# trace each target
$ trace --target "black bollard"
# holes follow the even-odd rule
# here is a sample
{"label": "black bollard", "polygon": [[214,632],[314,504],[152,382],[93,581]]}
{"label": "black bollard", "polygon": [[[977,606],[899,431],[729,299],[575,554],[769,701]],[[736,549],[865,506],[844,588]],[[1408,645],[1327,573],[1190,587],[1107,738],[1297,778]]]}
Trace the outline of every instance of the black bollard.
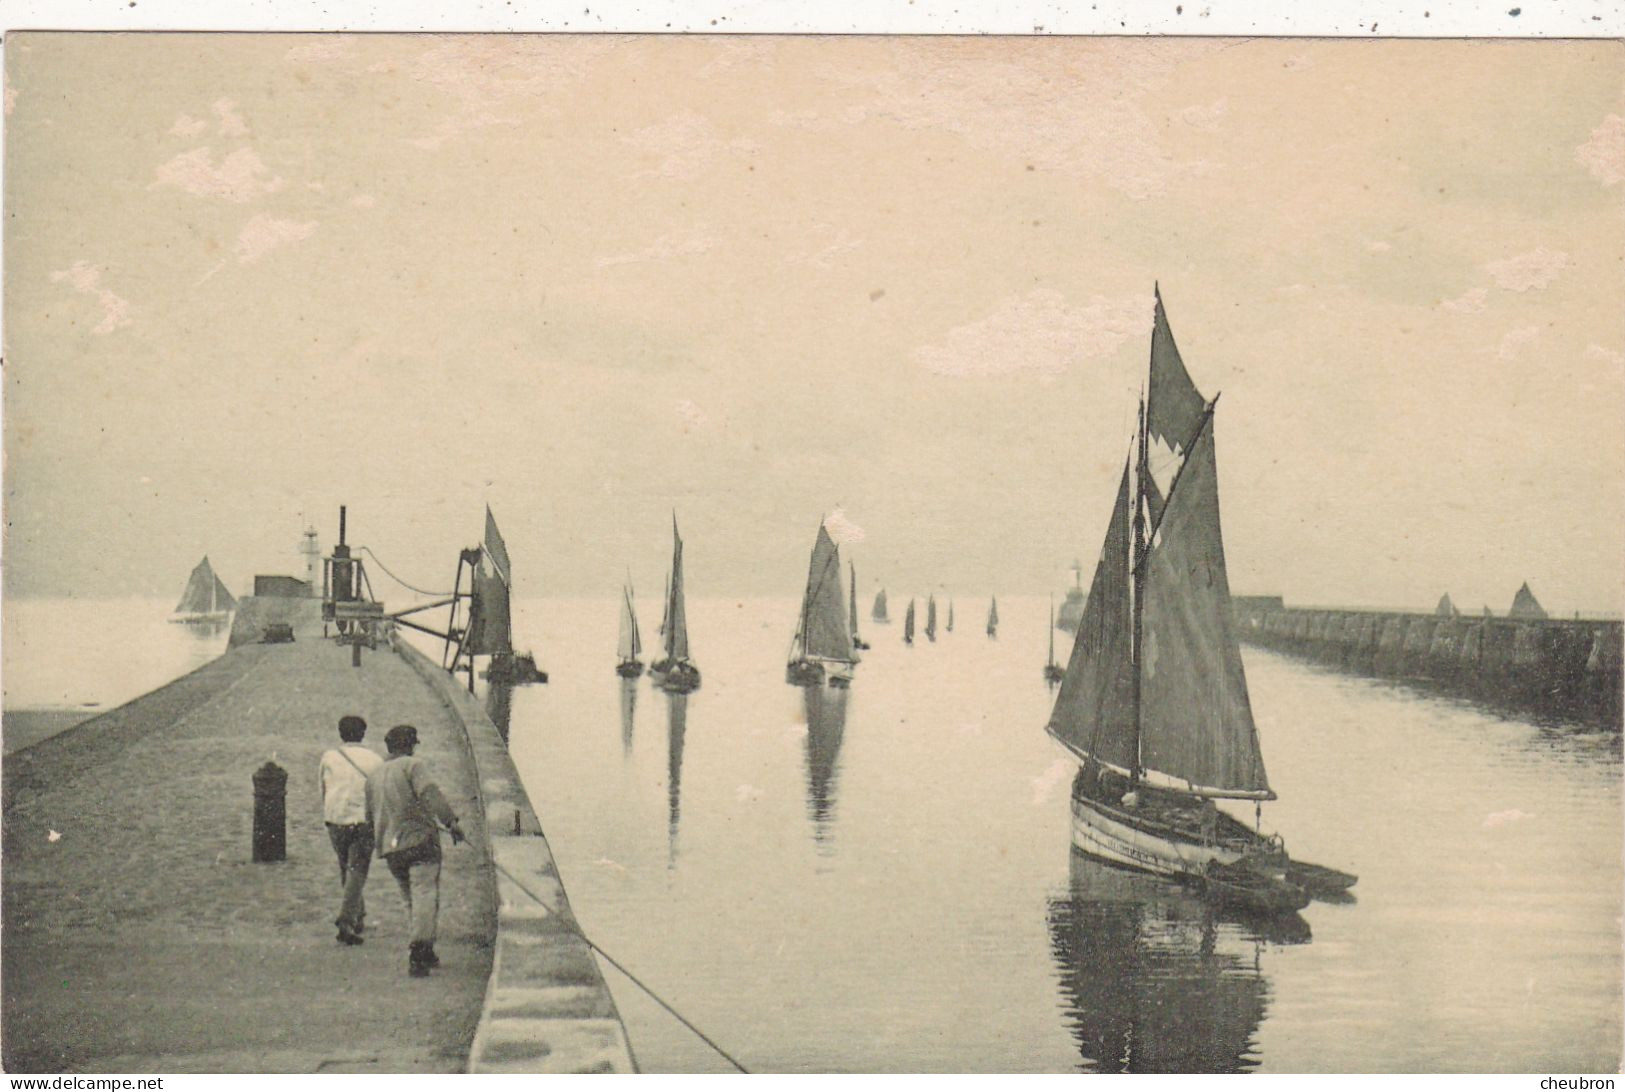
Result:
{"label": "black bollard", "polygon": [[268,762],[252,774],[254,801],[252,844],[252,861],[257,862],[273,862],[286,860],[286,813],[285,798],[287,773],[274,763]]}
{"label": "black bollard", "polygon": [[361,645],[360,636],[358,633],[352,643],[352,656],[351,663],[352,667],[357,668],[361,667]]}

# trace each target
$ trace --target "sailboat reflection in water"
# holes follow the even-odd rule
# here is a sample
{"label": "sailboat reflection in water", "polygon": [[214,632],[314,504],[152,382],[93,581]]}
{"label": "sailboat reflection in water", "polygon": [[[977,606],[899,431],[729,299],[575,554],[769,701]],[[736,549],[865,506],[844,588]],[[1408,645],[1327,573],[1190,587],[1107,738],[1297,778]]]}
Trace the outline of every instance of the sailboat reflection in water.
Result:
{"label": "sailboat reflection in water", "polygon": [[807,801],[808,815],[813,824],[815,844],[823,851],[829,851],[836,799],[837,763],[846,723],[849,690],[808,687],[803,690],[803,703],[807,728],[806,747]]}
{"label": "sailboat reflection in water", "polygon": [[634,720],[638,688],[634,678],[621,678],[619,699],[621,730],[621,739],[623,746],[623,754],[629,756],[632,750],[634,735]]}
{"label": "sailboat reflection in water", "polygon": [[505,744],[509,742],[512,716],[512,700],[514,687],[512,683],[500,681],[489,681],[486,697],[486,711],[488,716],[498,730],[500,737]]}
{"label": "sailboat reflection in water", "polygon": [[688,698],[686,693],[674,692],[668,694],[668,869],[674,869],[677,853],[677,840],[680,816],[681,779]]}
{"label": "sailboat reflection in water", "polygon": [[1249,923],[1229,922],[1210,903],[1142,873],[1115,868],[1074,850],[1071,854],[1071,889],[1068,896],[1050,899],[1047,918],[1065,1018],[1077,1042],[1085,1072],[1222,1073],[1247,1071],[1260,1063],[1256,1033],[1267,1012],[1269,988],[1260,963],[1264,943],[1297,943],[1308,939],[1308,926],[1299,915],[1253,918]]}

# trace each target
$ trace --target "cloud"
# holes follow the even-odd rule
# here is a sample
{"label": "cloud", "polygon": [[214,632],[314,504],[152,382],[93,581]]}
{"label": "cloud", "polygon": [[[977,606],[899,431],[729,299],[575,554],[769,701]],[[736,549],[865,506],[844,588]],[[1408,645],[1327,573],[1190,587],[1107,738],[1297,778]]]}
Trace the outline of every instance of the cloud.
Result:
{"label": "cloud", "polygon": [[1461,296],[1451,300],[1442,301],[1439,306],[1445,310],[1458,313],[1477,313],[1485,310],[1489,290],[1483,286],[1468,291]]}
{"label": "cloud", "polygon": [[[1212,43],[1175,39],[1127,52],[1103,40],[1060,54],[1043,43],[965,39],[926,52],[900,43],[886,47],[885,63],[860,68],[831,66],[821,71],[824,78],[868,91],[869,99],[828,118],[806,113],[777,115],[775,122],[825,130],[876,118],[909,129],[934,129],[954,133],[971,144],[1027,166],[1091,178],[1138,201],[1159,195],[1176,179],[1208,173],[1214,166],[1206,161],[1177,159],[1165,149],[1156,121],[1139,105],[1142,98],[1160,89],[1180,64],[1223,47]],[[1217,121],[1223,110],[1215,103],[1194,115],[1198,122]]]}
{"label": "cloud", "polygon": [[1593,360],[1617,366],[1625,364],[1625,352],[1614,350],[1598,344],[1593,343],[1588,345],[1584,352],[1584,357],[1589,360]]}
{"label": "cloud", "polygon": [[315,221],[303,222],[274,218],[260,213],[248,221],[240,232],[235,252],[240,262],[246,264],[255,262],[269,253],[287,244],[308,239],[318,226]]}
{"label": "cloud", "polygon": [[1530,326],[1511,330],[1503,336],[1496,353],[1499,358],[1506,361],[1515,360],[1521,353],[1523,348],[1536,340],[1540,332],[1538,327]]}
{"label": "cloud", "polygon": [[1485,828],[1491,828],[1535,817],[1533,814],[1524,812],[1520,809],[1515,808],[1487,814],[1481,825]]}
{"label": "cloud", "polygon": [[1391,251],[1392,247],[1389,242],[1381,240],[1377,240],[1368,242],[1366,248],[1369,253],[1382,253]]}
{"label": "cloud", "polygon": [[[519,124],[521,113],[535,114],[549,98],[581,82],[598,58],[619,45],[614,38],[573,35],[546,35],[512,39],[494,35],[440,39],[438,45],[419,54],[405,69],[406,76],[441,92],[454,102],[454,112],[427,135],[409,142],[420,148],[432,151],[466,132],[494,126]],[[385,71],[374,65],[368,71]]]}
{"label": "cloud", "polygon": [[285,60],[292,63],[320,63],[349,59],[355,55],[353,39],[347,35],[323,35],[313,35],[307,43],[291,47],[284,55]]}
{"label": "cloud", "polygon": [[1153,302],[1149,295],[1111,299],[1095,296],[1083,307],[1072,307],[1057,291],[1042,289],[1005,300],[992,314],[949,331],[942,344],[918,348],[913,356],[926,370],[947,376],[966,377],[1034,372],[1050,375],[1059,374],[1078,360],[1105,356],[1134,336],[1144,334],[1151,323]]}
{"label": "cloud", "polygon": [[349,203],[354,207],[364,209],[373,208],[376,203],[375,199],[371,195],[361,194],[351,198]]}
{"label": "cloud", "polygon": [[748,153],[759,147],[755,142],[741,138],[723,140],[709,120],[693,111],[684,111],[673,115],[659,123],[639,129],[622,139],[650,155],[660,157],[659,163],[642,175],[677,180],[694,179],[720,156],[728,152]]}
{"label": "cloud", "polygon": [[232,99],[222,98],[213,103],[212,109],[217,119],[219,133],[222,137],[233,138],[248,136],[248,129],[236,111],[236,104]]}
{"label": "cloud", "polygon": [[1610,114],[1592,132],[1590,139],[1576,148],[1575,159],[1606,187],[1625,181],[1625,116]]}
{"label": "cloud", "polygon": [[665,261],[675,258],[703,253],[712,249],[718,244],[716,238],[702,229],[697,228],[663,235],[641,251],[597,258],[595,265],[601,268],[630,264]]}
{"label": "cloud", "polygon": [[1208,131],[1217,128],[1229,111],[1227,99],[1221,98],[1207,105],[1193,105],[1182,111],[1179,116],[1186,124],[1201,130]]}
{"label": "cloud", "polygon": [[1567,253],[1539,248],[1531,252],[1488,264],[1484,267],[1498,286],[1508,291],[1523,292],[1533,289],[1543,289],[1552,283],[1572,263]]}
{"label": "cloud", "polygon": [[130,324],[128,301],[101,284],[101,270],[81,259],[73,263],[69,269],[50,273],[50,279],[56,283],[67,283],[74,291],[93,297],[103,309],[103,319],[92,329],[95,334],[106,334]]}
{"label": "cloud", "polygon": [[680,418],[684,421],[685,429],[701,428],[709,423],[709,417],[696,403],[687,399],[682,399],[674,402],[674,409]]}
{"label": "cloud", "polygon": [[837,545],[855,544],[866,539],[866,531],[847,516],[842,508],[835,508],[823,518],[823,525]]}
{"label": "cloud", "polygon": [[170,135],[191,139],[206,131],[208,127],[208,121],[193,118],[189,115],[183,113],[177,119],[169,131]]}
{"label": "cloud", "polygon": [[217,197],[233,203],[245,203],[284,187],[283,179],[272,174],[251,148],[243,147],[225,157],[217,166],[208,147],[199,147],[176,157],[156,169],[156,180],[152,186],[173,185],[194,196]]}
{"label": "cloud", "polygon": [[[853,237],[844,229],[833,229],[833,240],[826,245],[809,252],[787,254],[784,259],[785,264],[796,265],[807,265],[822,269],[830,269],[833,265],[832,259],[839,255],[859,249],[864,245],[864,241]],[[818,225],[818,229],[827,239],[832,231],[830,225]]]}

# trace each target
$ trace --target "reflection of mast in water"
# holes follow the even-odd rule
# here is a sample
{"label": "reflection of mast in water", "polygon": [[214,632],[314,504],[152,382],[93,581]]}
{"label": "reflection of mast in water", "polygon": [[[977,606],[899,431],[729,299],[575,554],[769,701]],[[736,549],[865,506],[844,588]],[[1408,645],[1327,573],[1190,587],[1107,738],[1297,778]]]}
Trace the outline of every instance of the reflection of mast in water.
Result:
{"label": "reflection of mast in water", "polygon": [[630,755],[634,736],[634,718],[637,690],[637,682],[635,678],[621,678],[620,683],[620,701],[621,735],[624,755]]}
{"label": "reflection of mast in water", "polygon": [[486,712],[496,727],[503,742],[508,743],[510,736],[513,684],[489,680],[486,699]]}
{"label": "reflection of mast in water", "polygon": [[[1257,959],[1261,939],[1295,943],[1308,939],[1307,923],[1295,915],[1263,927],[1219,922],[1206,903],[1159,879],[1115,868],[1075,852],[1071,856],[1071,889],[1068,896],[1050,899],[1047,916],[1066,1018],[1078,1043],[1086,1072],[1241,1072],[1259,1065],[1256,1032],[1267,1011],[1268,988]],[[1272,930],[1261,937],[1257,928]]]}
{"label": "reflection of mast in water", "polygon": [[684,693],[668,693],[668,868],[674,867],[680,810],[680,787],[688,695]]}
{"label": "reflection of mast in water", "polygon": [[844,734],[849,690],[810,687],[803,690],[803,700],[807,726],[806,753],[808,813],[814,825],[814,841],[821,846],[827,845],[835,803],[836,763]]}

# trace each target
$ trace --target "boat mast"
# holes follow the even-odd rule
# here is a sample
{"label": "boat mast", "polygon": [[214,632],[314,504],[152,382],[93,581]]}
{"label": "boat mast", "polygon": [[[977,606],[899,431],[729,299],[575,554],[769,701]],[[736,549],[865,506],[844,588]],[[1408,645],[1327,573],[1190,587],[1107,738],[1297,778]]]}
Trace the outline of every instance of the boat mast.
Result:
{"label": "boat mast", "polygon": [[1143,391],[1140,402],[1137,440],[1138,458],[1132,527],[1132,559],[1131,576],[1132,598],[1132,630],[1131,649],[1133,709],[1134,763],[1131,780],[1136,787],[1144,773],[1140,754],[1141,750],[1142,666],[1143,661],[1142,632],[1143,596],[1147,550],[1144,514],[1148,466],[1147,405]]}

